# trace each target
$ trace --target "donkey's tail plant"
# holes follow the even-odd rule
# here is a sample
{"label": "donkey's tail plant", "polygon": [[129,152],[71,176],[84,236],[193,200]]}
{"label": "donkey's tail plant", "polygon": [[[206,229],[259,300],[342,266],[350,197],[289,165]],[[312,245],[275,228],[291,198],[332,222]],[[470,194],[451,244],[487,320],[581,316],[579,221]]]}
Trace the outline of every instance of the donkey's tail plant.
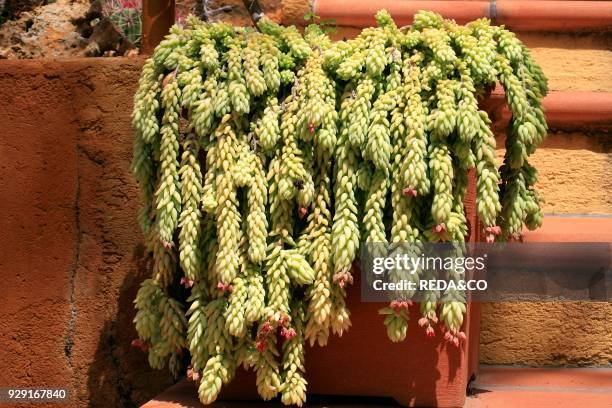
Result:
{"label": "donkey's tail plant", "polygon": [[[411,27],[398,28],[384,9],[376,15],[377,27],[364,29],[356,38],[333,43],[318,25],[309,25],[303,35],[294,27],[284,27],[262,18],[256,30],[188,18],[184,27],[175,25],[144,65],[134,103],[133,122],[135,133],[133,171],[141,186],[143,208],[139,219],[153,258],[153,276],[142,283],[136,299],[137,344],[147,351],[152,367],[169,366],[176,374],[188,352],[190,377],[199,380],[199,397],[205,405],[214,401],[239,366],[256,371],[257,389],[265,401],[278,396],[284,404],[302,405],[306,399],[305,343],[326,345],[330,334],[342,335],[352,325],[345,301],[346,287],[353,282],[352,269],[361,242],[393,244],[448,241],[460,245],[468,234],[463,203],[470,169],[477,175],[477,213],[487,241],[518,239],[524,225],[533,230],[543,220],[535,187],[537,173],[528,160],[547,132],[540,99],[547,93],[546,79],[525,48],[512,33],[483,19],[462,26],[431,12],[418,12]],[[421,307],[419,324],[428,336],[435,336],[434,327],[444,327],[444,339],[457,346],[465,337],[461,330],[465,309],[465,295],[454,288],[443,293],[428,292],[419,306],[398,298],[381,311],[391,341],[406,339],[410,307]],[[503,85],[511,114],[503,166],[496,163],[495,140],[487,114],[479,109],[478,99],[498,81]],[[417,271],[426,278],[430,271]]]}

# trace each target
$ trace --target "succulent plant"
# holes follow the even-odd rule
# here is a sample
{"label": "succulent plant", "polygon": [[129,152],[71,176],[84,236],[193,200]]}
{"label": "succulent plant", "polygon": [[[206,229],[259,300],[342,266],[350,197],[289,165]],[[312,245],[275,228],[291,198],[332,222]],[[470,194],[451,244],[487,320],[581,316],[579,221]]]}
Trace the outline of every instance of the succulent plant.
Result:
{"label": "succulent plant", "polygon": [[[365,29],[354,39],[332,42],[321,27],[311,24],[303,35],[294,27],[283,27],[263,18],[256,30],[187,18],[184,26],[174,26],[144,66],[134,101],[133,125],[135,130],[133,171],[140,184],[144,207],[139,218],[154,260],[153,277],[144,282],[136,298],[138,345],[147,349],[151,366],[178,369],[184,348],[191,354],[190,377],[200,379],[199,394],[203,403],[213,402],[239,365],[256,370],[258,392],[266,400],[280,394],[283,403],[301,405],[305,402],[304,343],[325,345],[330,334],[342,335],[350,326],[350,315],[345,303],[346,286],[353,282],[352,269],[361,241],[389,243],[463,242],[467,234],[463,202],[467,186],[467,172],[475,167],[477,178],[477,214],[488,241],[515,239],[524,227],[537,228],[542,219],[534,186],[538,176],[528,159],[547,132],[540,99],[547,93],[545,77],[520,41],[510,32],[483,19],[461,26],[430,12],[419,12],[412,26],[399,29],[385,10],[377,14],[378,27]],[[465,337],[461,330],[465,308],[465,294],[453,288],[440,293],[429,291],[420,306],[422,317],[418,322],[427,336],[435,336],[434,323],[444,324],[446,341],[458,345]],[[512,116],[508,132],[504,165],[498,168],[490,119],[478,106],[477,97],[498,80],[504,86]],[[410,302],[398,299],[380,311],[392,342],[406,339]],[[190,293],[184,302],[176,293]],[[460,279],[450,270],[450,279]]]}

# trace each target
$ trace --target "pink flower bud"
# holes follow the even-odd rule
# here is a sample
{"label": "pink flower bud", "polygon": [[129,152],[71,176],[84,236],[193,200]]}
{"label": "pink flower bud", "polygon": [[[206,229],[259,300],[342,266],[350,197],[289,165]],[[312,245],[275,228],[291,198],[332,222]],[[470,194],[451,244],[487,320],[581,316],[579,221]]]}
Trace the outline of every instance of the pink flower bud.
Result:
{"label": "pink flower bud", "polygon": [[497,226],[495,226],[491,228],[491,232],[496,235],[498,236],[501,235],[501,227]]}
{"label": "pink flower bud", "polygon": [[486,238],[485,238],[487,243],[494,243],[495,241],[495,235],[493,234],[486,234]]}
{"label": "pink flower bud", "polygon": [[286,327],[288,324],[290,319],[288,318],[290,317],[285,314],[282,314],[279,320],[279,325]]}
{"label": "pink flower bud", "polygon": [[440,234],[446,231],[446,228],[444,224],[443,223],[436,225],[433,230],[435,231],[433,232]]}
{"label": "pink flower bud", "polygon": [[434,316],[430,317],[430,320],[434,323],[438,323],[438,319],[436,315],[432,315]]}
{"label": "pink flower bud", "polygon": [[195,371],[194,371],[192,366],[189,366],[187,369],[187,378],[192,381],[198,381],[200,377],[199,372]]}
{"label": "pink flower bud", "polygon": [[272,326],[270,322],[268,321],[267,321],[263,323],[260,330],[262,334],[266,334],[272,331]]}
{"label": "pink flower bud", "polygon": [[174,78],[175,77],[174,72],[168,74],[163,78],[162,83],[162,89],[166,87],[169,84],[170,80]]}
{"label": "pink flower bud", "polygon": [[280,332],[281,336],[288,340],[296,336],[296,332],[293,328],[289,328],[283,327]]}
{"label": "pink flower bud", "polygon": [[459,339],[457,337],[453,337],[452,340],[453,344],[457,347],[459,347]]}
{"label": "pink flower bud", "polygon": [[186,288],[190,288],[193,287],[194,283],[194,280],[189,279],[185,277],[182,277],[180,283],[182,285]]}
{"label": "pink flower bud", "polygon": [[131,344],[132,346],[138,348],[143,351],[146,352],[149,350],[150,346],[150,344],[140,339],[136,339],[131,342]]}
{"label": "pink flower bud", "polygon": [[421,327],[425,327],[427,324],[428,326],[429,320],[425,317],[423,317],[418,320],[418,325]]}
{"label": "pink flower bud", "polygon": [[233,286],[229,284],[226,284],[222,282],[219,282],[217,285],[217,289],[221,291],[222,292],[230,292],[230,294],[233,290]]}
{"label": "pink flower bud", "polygon": [[448,330],[446,333],[445,331],[444,338],[445,340],[450,341],[452,340],[453,336]]}
{"label": "pink flower bud", "polygon": [[460,332],[457,333],[457,335],[460,339],[465,341],[466,339],[466,335],[465,333],[460,331]]}
{"label": "pink flower bud", "polygon": [[257,341],[256,343],[256,347],[259,352],[262,353],[265,351],[266,347],[266,345],[264,341]]}
{"label": "pink flower bud", "polygon": [[347,271],[343,271],[345,272],[340,272],[336,273],[333,277],[333,282],[337,283],[341,288],[343,288],[348,284],[352,284],[353,282],[353,276]]}
{"label": "pink flower bud", "polygon": [[417,190],[411,187],[407,187],[402,190],[402,194],[405,196],[416,197],[418,193]]}
{"label": "pink flower bud", "polygon": [[162,244],[165,249],[168,250],[172,249],[173,245],[174,245],[173,242],[163,241]]}
{"label": "pink flower bud", "polygon": [[310,133],[314,133],[315,131],[315,124],[313,123],[309,123],[308,125],[308,129]]}
{"label": "pink flower bud", "polygon": [[298,216],[301,220],[302,219],[306,216],[308,212],[307,208],[303,207],[300,207],[298,210]]}
{"label": "pink flower bud", "polygon": [[429,337],[434,337],[435,335],[435,334],[434,330],[432,326],[428,326],[426,330],[426,335]]}

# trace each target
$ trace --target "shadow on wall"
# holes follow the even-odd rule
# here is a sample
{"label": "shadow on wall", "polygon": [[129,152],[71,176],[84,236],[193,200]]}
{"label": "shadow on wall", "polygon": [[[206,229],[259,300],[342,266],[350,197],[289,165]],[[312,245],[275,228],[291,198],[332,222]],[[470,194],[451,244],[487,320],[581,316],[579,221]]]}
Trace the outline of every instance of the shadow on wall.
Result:
{"label": "shadow on wall", "polygon": [[131,341],[138,337],[132,321],[135,314],[133,302],[140,284],[143,280],[149,277],[150,265],[150,257],[146,255],[143,245],[139,245],[133,250],[131,268],[121,285],[116,307],[117,313],[114,319],[107,321],[101,330],[93,361],[87,372],[87,387],[89,396],[88,407],[136,407],[140,405],[151,397],[150,390],[155,389],[160,390],[172,385],[172,375],[166,370],[155,370],[149,367],[146,353],[131,346]]}

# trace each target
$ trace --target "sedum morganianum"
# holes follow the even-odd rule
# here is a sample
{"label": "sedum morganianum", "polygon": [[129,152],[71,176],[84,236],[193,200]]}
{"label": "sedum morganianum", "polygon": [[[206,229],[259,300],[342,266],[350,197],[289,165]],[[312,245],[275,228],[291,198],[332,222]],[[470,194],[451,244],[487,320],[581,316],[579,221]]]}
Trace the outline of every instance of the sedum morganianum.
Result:
{"label": "sedum morganianum", "polygon": [[[203,403],[212,403],[240,365],[255,370],[259,394],[267,400],[280,394],[282,403],[302,405],[306,397],[304,351],[306,343],[325,345],[330,334],[342,335],[350,326],[350,315],[345,303],[346,285],[353,283],[352,268],[362,241],[394,245],[444,241],[463,243],[468,233],[463,204],[469,171],[475,168],[477,213],[487,241],[518,239],[525,224],[530,230],[541,225],[542,216],[536,191],[537,172],[528,161],[547,131],[540,99],[547,93],[546,79],[525,48],[511,32],[482,18],[462,27],[431,12],[418,12],[411,27],[398,28],[384,9],[376,15],[378,26],[365,29],[353,39],[332,42],[317,25],[308,26],[303,35],[296,29],[261,19],[256,30],[188,18],[185,26],[174,26],[144,65],[134,101],[133,124],[135,131],[133,171],[140,185],[143,205],[139,220],[154,260],[152,277],[143,282],[136,299],[137,344],[147,350],[152,367],[178,369],[185,349],[190,353],[192,378],[199,378],[199,396]],[[451,288],[443,293],[429,291],[421,303],[419,324],[430,337],[441,322],[447,340],[457,345],[466,336],[460,331],[465,311],[465,294]],[[476,102],[497,80],[503,85],[511,112],[503,166],[498,166],[490,120]],[[399,298],[381,311],[391,341],[406,339],[410,303]],[[413,280],[431,273],[419,270]]]}

